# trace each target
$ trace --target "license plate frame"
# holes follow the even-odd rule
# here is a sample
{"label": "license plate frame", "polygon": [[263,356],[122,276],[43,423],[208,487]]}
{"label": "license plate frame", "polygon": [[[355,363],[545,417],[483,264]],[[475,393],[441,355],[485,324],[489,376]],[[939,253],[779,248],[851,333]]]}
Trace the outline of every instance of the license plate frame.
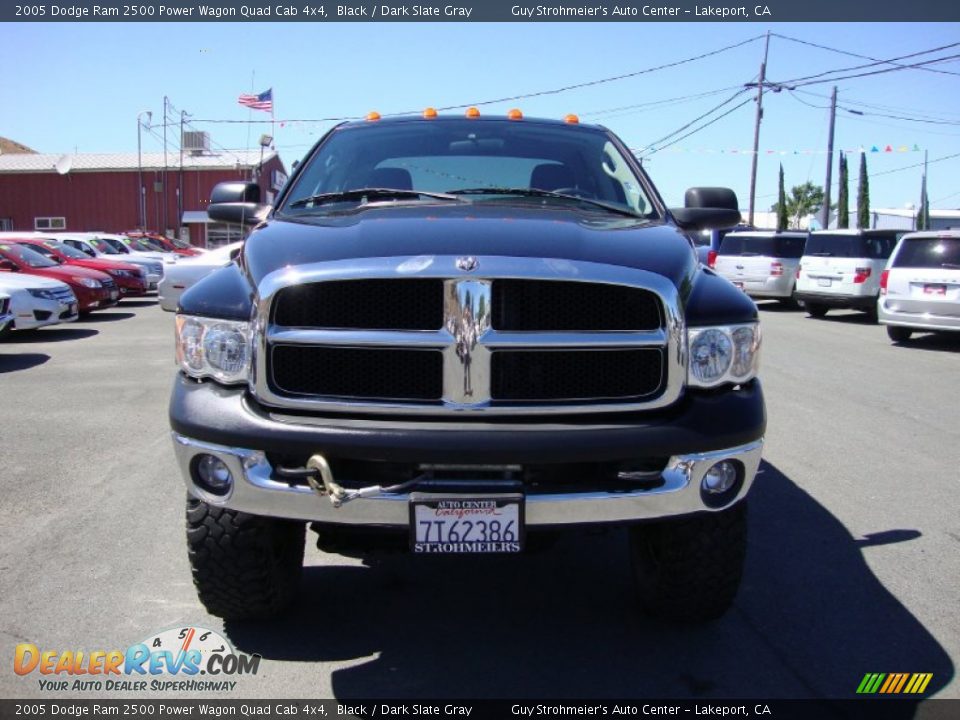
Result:
{"label": "license plate frame", "polygon": [[525,544],[525,499],[522,493],[477,493],[473,494],[419,493],[410,494],[408,503],[410,515],[409,545],[412,553],[436,555],[466,555],[515,554],[523,552]]}

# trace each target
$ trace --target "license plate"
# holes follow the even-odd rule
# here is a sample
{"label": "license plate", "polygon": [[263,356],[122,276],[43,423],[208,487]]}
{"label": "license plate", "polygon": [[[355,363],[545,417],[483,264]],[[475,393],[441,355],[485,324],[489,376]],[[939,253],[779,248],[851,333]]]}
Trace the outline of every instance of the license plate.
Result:
{"label": "license plate", "polygon": [[78,314],[78,303],[72,303],[69,308],[70,314],[70,315],[74,315]]}
{"label": "license plate", "polygon": [[422,554],[466,554],[517,553],[522,551],[524,536],[524,500],[521,494],[464,496],[439,494],[413,493],[410,499],[410,542],[412,552]]}
{"label": "license plate", "polygon": [[744,291],[744,283],[740,281],[733,281],[733,285],[739,289]]}
{"label": "license plate", "polygon": [[922,291],[926,294],[941,295],[946,295],[946,286],[939,284],[925,284]]}
{"label": "license plate", "polygon": [[111,300],[114,300],[118,298],[119,294],[120,293],[116,290],[112,290],[111,292],[110,290],[110,296]]}
{"label": "license plate", "polygon": [[157,288],[157,283],[155,282],[150,282],[148,286],[149,291],[150,290],[156,290]]}
{"label": "license plate", "polygon": [[832,283],[832,279],[828,278],[818,278],[818,286],[825,287],[831,287]]}

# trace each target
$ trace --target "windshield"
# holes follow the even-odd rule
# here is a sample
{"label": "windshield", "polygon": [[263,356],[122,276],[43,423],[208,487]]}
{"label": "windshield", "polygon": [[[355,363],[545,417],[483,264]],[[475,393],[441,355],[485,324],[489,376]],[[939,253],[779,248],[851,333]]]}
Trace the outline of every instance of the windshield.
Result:
{"label": "windshield", "polygon": [[15,262],[19,265],[24,265],[31,268],[41,268],[56,267],[57,263],[53,262],[41,254],[33,250],[22,245],[12,244],[0,244],[0,255]]}
{"label": "windshield", "polygon": [[[127,245],[130,249],[143,252],[158,252],[158,249],[142,239],[130,238],[125,241],[118,241]],[[165,251],[162,247],[159,251]]]}
{"label": "windshield", "polygon": [[65,257],[72,259],[83,260],[90,260],[89,256],[81,251],[70,246],[64,243],[60,243],[55,241],[45,241],[44,244],[47,248],[51,248]]}
{"label": "windshield", "polygon": [[[446,201],[497,202],[508,196],[511,202],[556,202],[553,198],[540,195],[521,196],[510,193],[511,189],[550,191],[596,201],[647,217],[657,216],[639,178],[606,132],[581,127],[516,121],[478,121],[463,119],[441,119],[343,127],[333,132],[310,160],[285,198],[280,211],[292,215],[342,210],[342,203],[325,202],[319,208],[308,201],[314,196],[370,188],[459,194]],[[342,200],[353,208],[364,201],[364,197],[349,197]]]}
{"label": "windshield", "polygon": [[891,255],[899,236],[905,233],[905,231],[898,234],[893,233],[884,235],[812,233],[807,242],[805,255],[850,258],[886,259]]}

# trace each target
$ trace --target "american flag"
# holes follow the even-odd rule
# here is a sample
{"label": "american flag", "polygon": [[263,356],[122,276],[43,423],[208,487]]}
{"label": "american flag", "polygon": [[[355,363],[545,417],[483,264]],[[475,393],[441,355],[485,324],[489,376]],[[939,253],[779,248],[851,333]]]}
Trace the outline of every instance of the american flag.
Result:
{"label": "american flag", "polygon": [[241,94],[238,98],[238,103],[252,109],[273,112],[273,107],[272,88],[257,95],[245,94]]}

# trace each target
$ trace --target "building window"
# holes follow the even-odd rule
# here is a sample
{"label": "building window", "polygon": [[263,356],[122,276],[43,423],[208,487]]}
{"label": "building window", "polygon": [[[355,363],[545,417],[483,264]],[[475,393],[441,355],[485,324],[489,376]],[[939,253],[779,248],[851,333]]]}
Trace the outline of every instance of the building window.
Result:
{"label": "building window", "polygon": [[34,224],[36,230],[62,230],[66,228],[65,217],[35,217]]}
{"label": "building window", "polygon": [[0,218],[0,231],[13,231],[13,218]]}

